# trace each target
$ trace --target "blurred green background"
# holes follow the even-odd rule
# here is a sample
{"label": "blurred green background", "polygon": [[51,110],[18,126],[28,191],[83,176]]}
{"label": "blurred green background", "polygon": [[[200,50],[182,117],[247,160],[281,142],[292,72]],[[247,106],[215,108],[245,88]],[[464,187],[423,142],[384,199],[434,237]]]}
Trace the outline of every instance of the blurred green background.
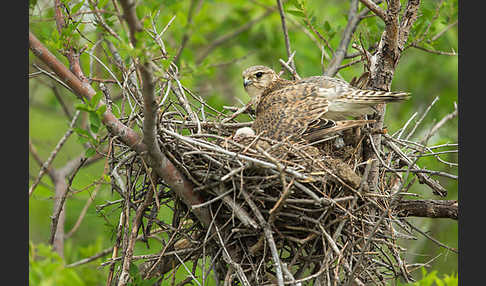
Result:
{"label": "blurred green background", "polygon": [[[160,32],[172,17],[176,16],[163,38],[168,54],[174,57],[184,39],[188,39],[180,57],[179,66],[182,83],[203,98],[211,105],[222,112],[225,105],[241,106],[249,100],[242,87],[241,71],[250,65],[263,64],[281,70],[278,60],[287,58],[280,18],[274,1],[266,0],[147,1],[137,1],[138,18],[153,18]],[[62,266],[96,254],[113,245],[120,210],[115,207],[108,207],[97,213],[96,206],[119,199],[119,195],[112,192],[108,184],[102,184],[78,230],[65,241],[64,259],[58,258],[43,246],[49,240],[54,191],[53,184],[45,175],[29,201],[29,233],[31,260],[30,271],[31,282],[38,281],[40,285],[105,285],[108,267],[98,268],[108,256],[82,266],[68,269]],[[412,139],[422,138],[430,128],[447,114],[452,112],[458,97],[458,58],[409,47],[403,52],[395,73],[392,89],[412,92],[412,98],[405,103],[388,105],[385,123],[391,135],[397,130],[417,111],[419,118],[434,99],[439,97]],[[310,23],[328,42],[333,49],[337,47],[346,24],[350,1],[308,1],[285,1],[291,48],[296,51],[295,58],[297,70],[302,77],[320,74],[330,61],[321,55],[323,49],[327,55],[333,54],[305,23]],[[70,125],[50,86],[54,82],[44,75],[29,79],[29,136],[41,158],[45,160]],[[428,41],[457,19],[457,0],[447,1],[422,1],[418,19],[410,35],[409,42],[423,38],[419,45],[429,50],[449,52],[458,51],[457,24],[449,29],[435,41]],[[418,241],[403,241],[408,261],[424,262],[436,257],[428,271],[436,270],[438,276],[458,274],[457,255],[420,236]],[[65,233],[71,230],[95,187],[90,184],[102,177],[105,162],[102,160],[79,171],[72,184],[76,191],[66,202]],[[30,30],[67,65],[66,59],[59,53],[60,41],[55,25],[52,1],[31,1],[29,22]],[[419,228],[450,247],[458,248],[458,223],[449,219],[408,218]],[[366,48],[378,41],[385,24],[376,17],[369,17],[362,20],[355,33],[352,42],[360,45],[360,39]],[[73,134],[53,162],[54,167],[61,167],[67,162],[85,152],[78,135]],[[99,28],[93,28],[93,18],[87,13],[77,28],[84,37],[74,36],[79,47],[86,45],[89,50],[98,39]],[[457,143],[457,117],[450,121],[430,140],[428,144]],[[120,27],[111,1],[98,1],[98,7],[104,9],[103,17],[125,41],[128,37]],[[418,165],[434,170],[440,170],[457,175],[457,168],[450,168],[429,156],[418,160]],[[110,78],[104,69],[95,63],[90,68],[90,57],[84,53],[80,58],[85,73],[90,70],[99,77]],[[340,70],[338,76],[348,81],[364,72],[362,62]],[[458,181],[436,177],[448,191],[447,199],[457,199]],[[155,253],[161,244],[153,239],[149,248],[143,243],[137,243],[135,255]],[[416,184],[409,191],[428,199],[437,199],[426,185]],[[58,84],[54,84],[70,109],[80,101]],[[89,10],[88,1],[61,1],[70,9]],[[39,172],[39,166],[30,156],[29,165],[30,185]],[[129,52],[125,45],[114,40],[123,58],[127,59]],[[457,152],[440,156],[445,160],[457,163]],[[170,212],[159,213],[160,219],[170,223]],[[185,271],[178,271],[177,282],[187,277]],[[29,63],[41,64],[29,51]],[[151,39],[146,35],[142,39],[150,46]],[[100,59],[106,59],[106,55],[99,51]],[[358,58],[344,60],[344,65]],[[270,8],[275,10],[261,18]],[[38,71],[29,64],[30,72]],[[418,270],[416,278],[423,277]],[[350,47],[348,53],[357,52]],[[244,115],[239,120],[248,120]],[[404,8],[407,1],[401,1]]]}

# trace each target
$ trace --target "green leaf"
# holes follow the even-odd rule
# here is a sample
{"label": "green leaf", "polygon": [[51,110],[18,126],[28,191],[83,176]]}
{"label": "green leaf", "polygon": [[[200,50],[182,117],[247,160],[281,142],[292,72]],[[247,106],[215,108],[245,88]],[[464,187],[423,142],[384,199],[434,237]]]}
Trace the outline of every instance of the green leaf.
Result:
{"label": "green leaf", "polygon": [[332,28],[328,21],[327,20],[323,23],[322,27],[324,31],[328,32],[332,30]]}
{"label": "green leaf", "polygon": [[92,144],[96,144],[97,143],[95,139],[89,132],[89,131],[79,128],[73,128],[74,132],[76,132],[78,135],[78,141],[82,144],[86,144],[84,143],[91,142]]}
{"label": "green leaf", "polygon": [[75,104],[75,109],[82,111],[90,112],[95,111],[93,110],[95,109],[90,106],[86,104],[82,103],[77,103],[79,104]]}
{"label": "green leaf", "polygon": [[109,175],[105,174],[103,174],[103,179],[104,177],[105,182],[110,183],[111,183],[111,177]]}
{"label": "green leaf", "polygon": [[90,136],[89,132],[86,130],[79,128],[75,127],[74,126],[73,131],[79,135],[84,136]]}
{"label": "green leaf", "polygon": [[108,2],[108,0],[99,0],[98,3],[98,8],[103,8]]}
{"label": "green leaf", "polygon": [[96,154],[96,150],[93,148],[88,148],[85,152],[85,157],[89,158],[90,157],[91,157]]}
{"label": "green leaf", "polygon": [[302,11],[293,9],[292,10],[288,9],[286,12],[295,16],[303,18],[305,17],[305,15]]}
{"label": "green leaf", "polygon": [[96,108],[96,107],[101,99],[102,98],[102,94],[101,92],[97,92],[91,99],[89,104],[90,104],[91,107]]}
{"label": "green leaf", "polygon": [[90,127],[93,132],[96,133],[98,132],[101,125],[101,120],[99,115],[95,112],[91,112],[90,111],[89,116]]}
{"label": "green leaf", "polygon": [[107,106],[105,105],[101,105],[96,111],[97,114],[101,116],[106,112],[107,108]]}
{"label": "green leaf", "polygon": [[72,7],[70,13],[73,14],[74,14],[79,11],[82,6],[83,6],[84,2],[85,1],[82,1],[78,3]]}

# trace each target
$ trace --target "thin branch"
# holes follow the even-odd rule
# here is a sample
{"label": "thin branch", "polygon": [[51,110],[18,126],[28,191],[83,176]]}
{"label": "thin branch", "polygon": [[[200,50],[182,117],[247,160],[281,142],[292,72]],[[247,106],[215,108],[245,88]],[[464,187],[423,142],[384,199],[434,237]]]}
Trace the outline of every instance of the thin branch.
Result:
{"label": "thin branch", "polygon": [[434,50],[423,47],[418,45],[414,43],[411,43],[410,46],[411,47],[424,51],[430,53],[438,55],[455,56],[457,56],[457,54],[455,51],[449,52]]}
{"label": "thin branch", "polygon": [[119,0],[123,10],[123,17],[126,21],[128,25],[129,29],[130,36],[130,40],[134,48],[137,44],[136,33],[143,31],[143,26],[139,20],[136,14],[136,4],[134,0]]}
{"label": "thin branch", "polygon": [[369,9],[373,12],[384,21],[386,17],[385,12],[383,9],[374,2],[371,0],[360,0],[361,4],[362,3]]}
{"label": "thin branch", "polygon": [[[94,200],[102,184],[98,184],[91,194],[82,210],[77,220],[71,230],[65,235],[65,239],[70,237],[77,231],[83,220],[87,212],[89,207]],[[78,265],[73,265],[76,266]]]}
{"label": "thin branch", "polygon": [[358,25],[363,18],[369,11],[366,7],[358,15],[358,0],[351,0],[351,6],[348,13],[348,22],[345,28],[343,33],[338,47],[335,51],[327,69],[324,73],[324,75],[331,76],[335,76],[339,69],[341,63],[345,57],[347,49],[354,33]]}
{"label": "thin branch", "polygon": [[147,207],[151,204],[154,194],[153,188],[149,188],[148,192],[143,203],[139,205],[131,227],[131,231],[127,248],[124,255],[124,259],[122,265],[122,271],[119,279],[118,286],[122,286],[127,285],[130,277],[129,271],[134,249],[138,231],[141,223],[143,213]]}
{"label": "thin branch", "polygon": [[73,132],[74,125],[81,111],[77,111],[73,117],[68,130],[60,140],[54,149],[51,153],[49,157],[46,161],[42,166],[37,177],[29,189],[29,197],[31,196],[35,189],[38,184],[42,178],[46,171],[50,166],[52,162],[62,147]]}
{"label": "thin branch", "polygon": [[[49,240],[49,244],[54,244],[56,239],[61,240],[58,234],[59,229],[58,228],[58,224],[60,219],[64,212],[63,212],[65,201],[70,190],[70,187],[75,176],[82,166],[85,160],[83,160],[76,170],[73,173],[67,184],[66,181],[66,174],[58,172],[56,178],[55,182],[56,186],[56,196],[55,203],[54,212],[51,218],[52,222],[51,225],[51,235]],[[59,230],[64,234],[64,227],[63,223],[59,224],[63,228]]]}
{"label": "thin branch", "polygon": [[288,58],[292,60],[290,60],[290,68],[291,66],[294,71],[295,69],[295,64],[293,59],[291,59],[291,53],[292,54],[289,37],[288,34],[288,30],[286,25],[286,21],[285,14],[282,2],[281,0],[277,0],[277,4],[281,20],[282,29],[283,31],[285,44]]}
{"label": "thin branch", "polygon": [[410,227],[423,235],[429,239],[433,242],[440,246],[458,254],[459,252],[457,249],[453,248],[450,247],[442,243],[431,236],[425,232],[422,231],[413,225],[409,222],[405,220],[405,223],[410,226]]}
{"label": "thin branch", "polygon": [[110,253],[113,249],[113,246],[102,251],[101,252],[90,257],[85,258],[73,263],[65,265],[64,267],[69,268],[71,268],[79,266],[93,261],[97,259],[105,256]]}
{"label": "thin branch", "polygon": [[430,37],[430,42],[432,42],[436,40],[440,37],[446,32],[450,29],[457,25],[458,24],[458,20],[456,19],[454,22],[448,25],[442,30],[435,35],[431,38]]}

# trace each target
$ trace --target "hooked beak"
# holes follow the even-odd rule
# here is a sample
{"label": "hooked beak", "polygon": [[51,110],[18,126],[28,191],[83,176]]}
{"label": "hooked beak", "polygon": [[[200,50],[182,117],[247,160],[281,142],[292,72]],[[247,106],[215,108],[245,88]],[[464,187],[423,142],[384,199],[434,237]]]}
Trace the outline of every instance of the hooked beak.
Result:
{"label": "hooked beak", "polygon": [[250,84],[252,83],[252,81],[247,79],[244,79],[244,80],[243,84],[245,88]]}

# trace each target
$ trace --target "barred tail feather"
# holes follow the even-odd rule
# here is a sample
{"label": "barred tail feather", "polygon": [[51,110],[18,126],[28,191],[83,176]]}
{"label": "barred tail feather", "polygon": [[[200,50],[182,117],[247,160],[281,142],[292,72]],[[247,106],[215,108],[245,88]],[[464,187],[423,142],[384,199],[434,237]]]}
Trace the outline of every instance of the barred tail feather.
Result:
{"label": "barred tail feather", "polygon": [[410,97],[410,93],[406,92],[390,92],[384,91],[362,90],[357,90],[345,96],[346,101],[350,103],[374,104],[401,101],[408,99]]}

